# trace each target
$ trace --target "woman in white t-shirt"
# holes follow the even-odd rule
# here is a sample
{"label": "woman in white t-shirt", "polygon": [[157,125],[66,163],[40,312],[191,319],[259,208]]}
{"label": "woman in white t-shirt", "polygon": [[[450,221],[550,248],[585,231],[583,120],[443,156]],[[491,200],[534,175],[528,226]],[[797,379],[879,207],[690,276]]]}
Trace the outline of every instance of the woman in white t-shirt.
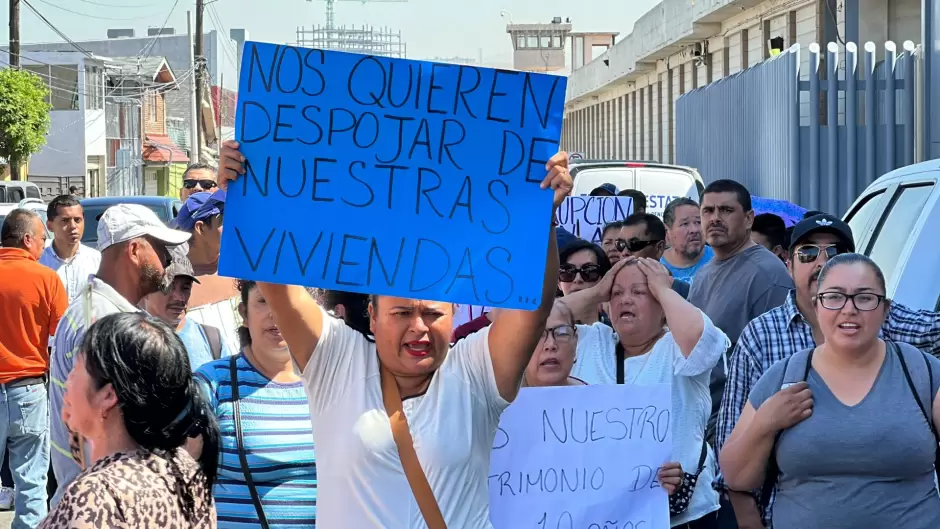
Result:
{"label": "woman in white t-shirt", "polygon": [[[318,464],[318,526],[328,529],[406,529],[427,527],[406,475],[383,399],[383,379],[399,396],[418,460],[446,524],[453,529],[489,529],[488,480],[491,449],[501,413],[517,395],[526,365],[543,331],[556,292],[559,264],[552,217],[545,217],[546,233],[533,233],[531,237],[548,237],[547,259],[540,305],[536,311],[503,310],[492,325],[449,347],[455,306],[447,303],[373,295],[369,309],[372,337],[346,326],[343,321],[327,314],[302,287],[264,284],[260,288],[303,376],[313,422]],[[565,154],[559,152],[547,165],[542,188],[553,188],[556,209],[573,187]],[[242,157],[235,142],[226,142],[222,151],[220,184],[224,185],[244,173]]]}
{"label": "woman in white t-shirt", "polygon": [[609,301],[612,328],[601,323],[578,327],[578,359],[571,374],[590,384],[609,384],[622,383],[640,385],[667,383],[672,386],[672,420],[673,458],[680,463],[685,474],[682,489],[671,497],[672,527],[690,527],[696,529],[717,527],[716,513],[719,508],[719,496],[711,486],[716,470],[715,456],[704,440],[706,423],[711,407],[709,380],[711,371],[729,345],[729,339],[700,310],[690,304],[672,289],[672,277],[660,261],[644,258],[627,258],[616,263],[608,274],[593,288],[564,297],[571,310]]}

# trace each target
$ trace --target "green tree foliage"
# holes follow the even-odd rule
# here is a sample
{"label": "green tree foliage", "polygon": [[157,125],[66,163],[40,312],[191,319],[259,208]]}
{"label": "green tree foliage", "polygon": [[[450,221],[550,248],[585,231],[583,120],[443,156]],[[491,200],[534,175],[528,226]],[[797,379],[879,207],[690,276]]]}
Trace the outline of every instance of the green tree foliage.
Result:
{"label": "green tree foliage", "polygon": [[51,107],[48,103],[49,92],[45,82],[39,76],[24,70],[9,68],[0,70],[0,155],[10,163],[12,176],[17,179],[18,167],[45,144],[50,124],[50,112]]}

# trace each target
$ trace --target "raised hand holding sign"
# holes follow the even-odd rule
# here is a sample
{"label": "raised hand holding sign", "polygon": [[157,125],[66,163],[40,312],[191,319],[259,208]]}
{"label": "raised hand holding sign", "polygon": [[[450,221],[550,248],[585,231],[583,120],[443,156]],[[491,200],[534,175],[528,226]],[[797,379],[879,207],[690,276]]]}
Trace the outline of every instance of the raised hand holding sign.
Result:
{"label": "raised hand holding sign", "polygon": [[[535,310],[540,301],[552,210],[570,190],[566,159],[557,157],[566,82],[564,77],[375,57],[248,42],[243,59],[236,127],[245,173],[229,188],[219,272],[229,276],[350,291]],[[223,177],[232,171],[231,160],[223,160]],[[235,156],[229,147],[222,155]]]}

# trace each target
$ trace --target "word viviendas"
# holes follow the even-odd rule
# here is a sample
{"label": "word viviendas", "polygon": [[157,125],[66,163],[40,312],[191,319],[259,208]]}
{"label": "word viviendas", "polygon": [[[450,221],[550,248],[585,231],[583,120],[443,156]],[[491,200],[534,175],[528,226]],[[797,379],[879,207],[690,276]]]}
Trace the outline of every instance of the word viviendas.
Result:
{"label": "word viviendas", "polygon": [[248,42],[243,56],[236,130],[246,161],[246,176],[229,192],[220,266],[226,275],[360,292],[534,310],[541,300],[552,192],[541,188],[548,161],[558,148],[566,82],[563,77],[378,57]]}

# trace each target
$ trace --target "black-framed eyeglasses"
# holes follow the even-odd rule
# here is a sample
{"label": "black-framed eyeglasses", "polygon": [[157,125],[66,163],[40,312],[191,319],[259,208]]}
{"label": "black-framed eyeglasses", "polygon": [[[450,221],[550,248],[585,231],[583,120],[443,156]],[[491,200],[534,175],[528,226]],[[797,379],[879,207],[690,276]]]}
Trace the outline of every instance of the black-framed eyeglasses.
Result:
{"label": "black-framed eyeglasses", "polygon": [[856,309],[864,312],[876,310],[887,296],[866,292],[851,294],[847,294],[839,292],[821,292],[815,297],[824,308],[830,310],[842,310],[850,299]]}
{"label": "black-framed eyeglasses", "polygon": [[551,328],[546,328],[543,333],[541,339],[543,340],[547,339],[550,334],[555,342],[571,341],[577,335],[577,328],[571,325],[564,324]]}
{"label": "black-framed eyeglasses", "polygon": [[798,258],[800,262],[806,264],[815,262],[817,260],[821,253],[825,252],[827,260],[834,258],[835,256],[843,253],[847,253],[847,250],[838,245],[818,245],[808,244],[798,248],[796,252]]}
{"label": "black-framed eyeglasses", "polygon": [[616,239],[616,249],[621,252],[625,250],[632,252],[638,252],[649,246],[662,242],[659,240],[641,240],[637,238],[632,238],[627,240],[621,239]]}
{"label": "black-framed eyeglasses", "polygon": [[183,187],[187,189],[193,189],[198,185],[204,190],[214,189],[218,185],[216,181],[211,180],[207,179],[184,179],[183,182]]}
{"label": "black-framed eyeglasses", "polygon": [[559,281],[566,283],[573,282],[579,273],[583,281],[588,282],[594,282],[599,280],[601,276],[601,269],[599,265],[592,263],[586,263],[580,267],[570,264],[561,264],[559,271]]}

